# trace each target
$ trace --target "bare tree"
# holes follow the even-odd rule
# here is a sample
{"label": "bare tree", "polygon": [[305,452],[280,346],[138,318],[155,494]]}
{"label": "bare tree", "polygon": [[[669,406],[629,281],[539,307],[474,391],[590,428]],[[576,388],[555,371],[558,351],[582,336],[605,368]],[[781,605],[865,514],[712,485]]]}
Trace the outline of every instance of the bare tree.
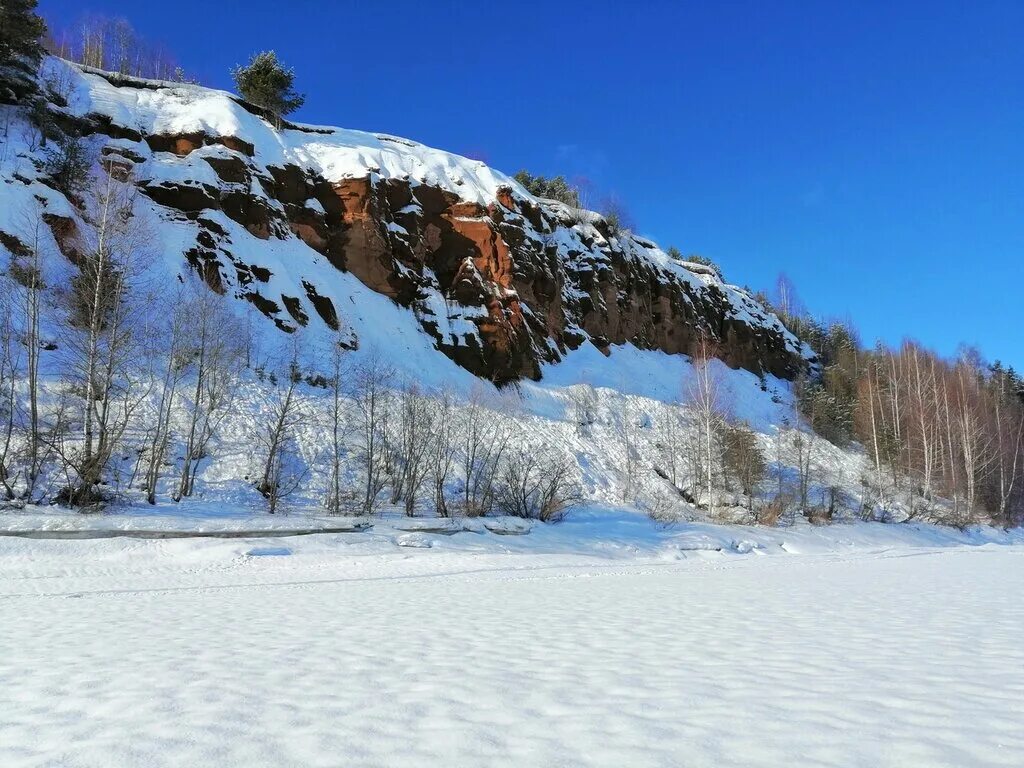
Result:
{"label": "bare tree", "polygon": [[533,447],[518,446],[508,451],[502,463],[496,497],[496,506],[506,515],[540,520],[544,522],[558,522],[581,497],[580,492],[572,476],[575,463],[567,456],[548,449],[537,449]]}
{"label": "bare tree", "polygon": [[172,299],[173,305],[168,318],[156,317],[157,327],[151,327],[147,335],[156,342],[150,352],[151,361],[150,376],[155,380],[153,386],[160,393],[150,430],[146,453],[148,460],[146,467],[144,485],[149,505],[155,504],[157,490],[171,437],[171,425],[173,410],[178,400],[179,386],[188,369],[189,364],[187,340],[185,334],[189,324],[191,306],[183,301],[183,291],[177,291]]}
{"label": "bare tree", "polygon": [[345,410],[344,391],[346,371],[346,361],[343,347],[336,338],[331,344],[330,359],[331,363],[330,398],[328,421],[331,445],[329,482],[326,504],[328,515],[342,515],[344,495],[342,489],[342,457],[345,451],[346,414]]}
{"label": "bare tree", "polygon": [[0,485],[7,499],[15,498],[16,471],[13,466],[15,455],[15,429],[18,407],[18,383],[23,374],[18,331],[15,324],[15,312],[11,299],[10,279],[3,276],[0,280]]}
{"label": "bare tree", "polygon": [[588,434],[597,417],[598,396],[594,387],[586,383],[582,383],[569,388],[568,393],[572,409],[572,416],[576,429],[577,434],[583,435]]}
{"label": "bare tree", "polygon": [[622,200],[615,196],[608,196],[601,204],[601,215],[611,237],[624,237],[635,228],[632,217]]}
{"label": "bare tree", "polygon": [[806,310],[791,279],[784,273],[780,273],[777,277],[775,288],[775,299],[773,303],[783,323],[789,327],[793,326],[794,321],[806,314]]}
{"label": "bare tree", "polygon": [[888,461],[888,455],[883,460],[883,450],[885,443],[882,418],[884,411],[881,407],[880,393],[878,381],[879,375],[877,366],[873,364],[867,366],[858,384],[857,405],[855,421],[861,434],[869,436],[868,448],[874,464],[874,476],[865,480],[873,500],[870,506],[872,516],[875,501],[884,508],[885,504],[883,473],[883,461]]}
{"label": "bare tree", "polygon": [[43,222],[39,205],[35,204],[33,208],[23,213],[21,230],[28,235],[24,238],[25,248],[12,253],[8,270],[10,277],[9,294],[12,298],[14,312],[19,316],[18,325],[25,354],[25,386],[28,403],[28,421],[25,428],[24,443],[25,464],[23,498],[31,499],[48,454],[43,443],[40,404],[40,351],[42,346],[41,329],[44,286],[42,264]]}
{"label": "bare tree", "polygon": [[682,456],[684,451],[686,428],[678,409],[670,406],[658,422],[658,443],[669,481],[678,488],[680,484],[680,476],[683,466]]}
{"label": "bare tree", "polygon": [[1019,402],[1015,403],[1008,398],[1012,396],[1000,387],[993,397],[994,430],[996,434],[996,476],[998,492],[999,517],[1003,524],[1009,526],[1011,519],[1010,505],[1020,477],[1024,442],[1024,411]]}
{"label": "bare tree", "polygon": [[376,511],[381,493],[386,485],[387,437],[388,408],[392,397],[394,370],[374,349],[354,367],[351,380],[352,398],[355,407],[357,458],[363,481],[361,508],[363,514],[370,515]]}
{"label": "bare tree", "polygon": [[797,491],[797,499],[801,513],[810,516],[810,492],[815,480],[815,461],[819,439],[813,429],[794,429],[790,434],[790,441],[791,455],[796,469]]}
{"label": "bare tree", "polygon": [[483,385],[476,385],[471,392],[468,404],[463,410],[461,421],[461,460],[464,480],[463,511],[467,516],[480,516],[488,514],[494,504],[494,487],[498,468],[509,443],[510,433],[505,413],[499,409],[487,407]]}
{"label": "bare tree", "polygon": [[131,76],[170,80],[180,68],[162,45],[148,41],[137,33],[126,19],[118,17],[111,18],[93,14],[83,18],[70,28],[52,30],[46,43],[49,51],[64,58],[89,66]]}
{"label": "bare tree", "polygon": [[[810,518],[812,514],[810,494],[816,478],[815,472],[819,438],[815,428],[819,421],[818,409],[823,401],[818,398],[812,398],[809,411],[801,414],[806,418],[798,421],[796,428],[789,433],[789,457],[796,470],[796,498],[800,512]],[[800,376],[794,383],[794,389],[798,401],[806,401],[805,394],[807,390],[815,388],[806,376]]]}
{"label": "bare tree", "polygon": [[[904,355],[910,358],[909,386],[911,390],[908,409],[913,416],[913,428],[909,430],[911,449],[914,454],[907,463],[916,470],[919,466],[920,471],[915,473],[921,480],[920,494],[926,503],[931,503],[935,469],[940,454],[938,450],[939,440],[939,423],[936,417],[937,403],[936,381],[934,375],[935,369],[924,361],[924,355],[917,345],[908,342],[904,346]],[[912,514],[915,495],[911,494]]]}
{"label": "bare tree", "polygon": [[958,522],[963,526],[976,522],[978,489],[980,483],[991,467],[993,458],[992,445],[992,438],[985,428],[979,395],[977,388],[971,385],[972,379],[979,374],[965,362],[961,362],[956,369],[956,406],[955,415],[958,444],[966,487],[964,514]]}
{"label": "bare tree", "polygon": [[279,377],[275,377],[274,389],[267,407],[267,420],[256,432],[255,437],[263,449],[263,467],[260,480],[257,484],[257,490],[268,500],[269,511],[272,515],[277,511],[279,502],[296,489],[303,473],[290,472],[288,464],[294,453],[295,429],[304,417],[299,403],[297,389],[302,376],[298,360],[298,346],[296,342],[286,371]]}
{"label": "bare tree", "polygon": [[695,441],[693,459],[697,472],[696,483],[706,491],[709,516],[715,514],[715,495],[717,476],[719,471],[721,446],[719,437],[724,421],[725,412],[719,383],[712,365],[718,351],[707,333],[700,333],[691,358],[693,375],[687,384],[685,392],[685,401],[691,413],[695,427]]}
{"label": "bare tree", "polygon": [[622,477],[622,503],[630,503],[635,501],[636,496],[637,468],[639,460],[638,441],[638,415],[632,400],[624,395],[621,411],[621,421],[620,430],[622,457],[621,471]]}
{"label": "bare tree", "polygon": [[758,522],[764,524],[774,524],[781,519],[788,518],[792,507],[792,496],[789,489],[789,480],[787,474],[790,458],[789,448],[791,439],[791,421],[784,416],[781,423],[776,425],[774,434],[772,438],[772,470],[775,476],[776,483],[773,497],[758,515]]}
{"label": "bare tree", "polygon": [[725,425],[721,436],[723,448],[722,453],[723,476],[726,482],[733,481],[748,499],[748,510],[753,510],[753,502],[758,486],[764,477],[766,470],[766,462],[753,431],[744,423]]}
{"label": "bare tree", "polygon": [[187,419],[184,441],[182,467],[177,489],[173,496],[175,502],[192,495],[199,468],[208,451],[208,447],[228,413],[237,389],[244,351],[239,323],[224,304],[224,299],[200,284],[192,283],[185,297],[187,328],[183,329],[183,336],[188,342],[182,354],[187,357],[187,375],[195,382],[191,384],[191,398],[182,397],[181,407]]}
{"label": "bare tree", "polygon": [[100,498],[98,488],[134,411],[145,397],[133,366],[138,339],[134,331],[134,320],[138,309],[131,290],[144,268],[147,255],[145,234],[134,214],[135,189],[122,166],[105,162],[103,170],[90,186],[86,201],[86,214],[93,219],[93,238],[84,247],[66,298],[68,316],[64,325],[62,348],[65,352],[68,383],[81,399],[83,439],[76,449],[63,455],[64,460],[71,463],[76,477],[74,485],[66,490],[65,500],[73,506],[89,505]]}
{"label": "bare tree", "polygon": [[446,518],[451,516],[446,490],[449,479],[454,469],[459,445],[456,421],[457,417],[453,394],[450,389],[444,387],[431,402],[434,410],[433,420],[434,426],[434,438],[432,442],[432,453],[430,457],[430,475],[433,492],[435,509],[437,516]]}
{"label": "bare tree", "polygon": [[392,504],[404,501],[404,511],[407,516],[413,516],[420,490],[431,467],[429,459],[434,450],[433,446],[436,412],[414,382],[406,382],[399,394],[399,418],[396,442],[400,465],[393,480]]}

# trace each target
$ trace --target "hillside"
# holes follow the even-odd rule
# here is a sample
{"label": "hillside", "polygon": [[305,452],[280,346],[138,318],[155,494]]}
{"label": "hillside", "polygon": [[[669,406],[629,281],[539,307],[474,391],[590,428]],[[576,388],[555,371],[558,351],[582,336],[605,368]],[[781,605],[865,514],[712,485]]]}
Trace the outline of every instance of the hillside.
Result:
{"label": "hillside", "polygon": [[555,521],[571,509],[606,508],[645,513],[659,525],[687,520],[764,524],[856,520],[1011,523],[1021,491],[1017,480],[1023,425],[1013,372],[987,377],[979,361],[944,362],[916,348],[865,350],[846,326],[828,326],[784,309],[785,323],[761,300],[702,264],[684,261],[597,213],[534,195],[514,179],[475,161],[390,135],[281,122],[233,94],[196,85],[120,76],[47,56],[33,81],[19,75],[3,89],[0,183],[0,243],[5,251],[5,333],[0,334],[0,387],[7,438],[0,450],[0,484],[11,503],[123,509],[146,499],[157,514],[244,515],[256,510],[368,515],[384,512],[446,517],[504,514]]}
{"label": "hillside", "polygon": [[[788,379],[804,368],[809,354],[773,315],[742,289],[668,258],[655,244],[627,231],[614,231],[598,214],[535,198],[512,179],[478,162],[389,135],[289,124],[278,132],[261,115],[262,111],[230,94],[197,86],[116,76],[50,58],[42,69],[51,114],[61,127],[84,134],[93,155],[116,164],[144,195],[137,212],[148,220],[159,258],[152,268],[159,281],[195,272],[214,290],[248,303],[282,331],[341,332],[350,346],[392,349],[398,332],[417,369],[423,366],[424,349],[436,349],[475,375],[498,383],[541,378],[543,364],[561,362],[568,352],[590,343],[607,355],[621,343],[672,354],[690,354],[700,333],[715,341],[718,354],[729,366]],[[39,200],[58,249],[71,260],[90,226],[34,165],[40,148],[9,143],[0,173],[5,204],[0,224],[6,243],[24,239],[14,213]],[[422,332],[414,335],[394,321],[400,306]]]}

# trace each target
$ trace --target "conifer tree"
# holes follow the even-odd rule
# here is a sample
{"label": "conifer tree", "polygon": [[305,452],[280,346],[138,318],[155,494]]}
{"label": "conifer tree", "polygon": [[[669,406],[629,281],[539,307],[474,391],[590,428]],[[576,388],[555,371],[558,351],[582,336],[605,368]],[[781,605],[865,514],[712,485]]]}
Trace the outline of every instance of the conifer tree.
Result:
{"label": "conifer tree", "polygon": [[44,20],[34,12],[37,4],[37,0],[1,0],[0,5],[0,67],[24,61],[33,64],[38,63],[42,56],[43,50],[40,40],[46,30]]}
{"label": "conifer tree", "polygon": [[293,86],[295,74],[293,70],[280,63],[274,51],[264,51],[253,56],[248,65],[236,67],[231,73],[242,97],[256,105],[265,108],[271,113],[276,127],[281,128],[282,116],[290,113],[302,106],[305,96],[294,91]]}

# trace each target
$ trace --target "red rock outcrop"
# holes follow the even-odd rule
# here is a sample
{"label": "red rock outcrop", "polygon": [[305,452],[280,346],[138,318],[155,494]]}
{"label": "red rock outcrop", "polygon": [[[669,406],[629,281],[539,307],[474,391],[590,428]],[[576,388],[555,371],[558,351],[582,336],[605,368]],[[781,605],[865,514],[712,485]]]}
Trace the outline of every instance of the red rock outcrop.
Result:
{"label": "red rock outcrop", "polygon": [[[540,376],[542,363],[559,361],[566,351],[589,341],[604,351],[623,342],[671,353],[692,353],[699,338],[707,334],[718,342],[719,355],[731,366],[791,378],[807,364],[794,340],[770,314],[742,291],[666,262],[653,245],[626,234],[614,235],[600,218],[582,226],[552,203],[538,202],[502,187],[489,205],[464,200],[450,190],[401,178],[383,178],[368,167],[366,175],[333,182],[297,165],[260,166],[253,145],[239,137],[197,133],[142,135],[98,115],[74,118],[78,133],[103,133],[126,142],[138,142],[138,153],[121,146],[112,149],[109,163],[128,174],[147,152],[172,153],[185,163],[210,165],[193,180],[181,174],[139,181],[142,192],[177,220],[194,224],[196,241],[182,256],[217,293],[232,292],[250,302],[287,332],[318,321],[335,330],[345,325],[338,297],[302,278],[302,295],[267,295],[272,276],[269,267],[248,256],[244,235],[267,242],[300,241],[339,270],[348,271],[371,289],[410,309],[443,353],[477,375],[501,383]],[[74,259],[74,221],[54,219],[49,222],[66,255]],[[246,235],[217,222],[216,210],[245,229]]]}
{"label": "red rock outcrop", "polygon": [[[448,191],[404,181],[367,176],[330,183],[295,166],[257,168],[238,151],[227,156],[205,157],[224,184],[158,184],[142,188],[154,201],[192,216],[205,209],[220,210],[260,239],[296,237],[339,269],[350,272],[368,287],[413,310],[440,350],[475,374],[502,383],[525,377],[538,378],[542,362],[553,362],[588,339],[603,351],[623,342],[671,353],[692,353],[701,333],[718,340],[719,354],[729,365],[790,378],[804,365],[784,330],[751,300],[737,313],[737,290],[660,265],[641,253],[648,246],[628,236],[614,237],[597,229],[575,231],[559,245],[555,233],[567,227],[556,214],[503,188],[490,206],[460,200]],[[257,280],[253,265],[243,265],[209,228],[204,226],[189,260],[215,290],[225,290],[225,260],[233,264],[240,284]],[[287,331],[311,321],[297,296],[270,299],[251,291],[246,297]],[[334,302],[307,283],[306,296],[318,316],[333,329],[340,323]],[[437,318],[425,298],[434,290],[444,298],[452,317]],[[445,330],[455,315],[476,330],[457,337]],[[179,148],[193,150],[203,143],[188,135]],[[250,192],[255,179],[267,193],[266,201]],[[169,137],[161,137],[163,145],[180,146]]]}

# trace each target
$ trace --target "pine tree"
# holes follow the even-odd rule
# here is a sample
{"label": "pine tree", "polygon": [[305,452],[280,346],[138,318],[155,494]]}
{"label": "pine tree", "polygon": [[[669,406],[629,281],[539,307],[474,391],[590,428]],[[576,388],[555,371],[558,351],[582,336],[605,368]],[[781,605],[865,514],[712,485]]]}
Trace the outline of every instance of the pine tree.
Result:
{"label": "pine tree", "polygon": [[44,20],[34,13],[38,0],[3,0],[0,4],[0,66],[5,66],[23,60],[33,63],[38,63],[42,56],[43,50],[40,40],[46,30]]}
{"label": "pine tree", "polygon": [[237,67],[231,72],[241,96],[256,105],[267,109],[273,117],[275,126],[281,128],[282,116],[290,113],[302,106],[305,96],[293,91],[294,71],[279,62],[274,51],[264,51],[253,56],[248,65]]}
{"label": "pine tree", "polygon": [[52,180],[54,186],[70,198],[79,194],[86,184],[92,159],[84,142],[74,133],[69,134],[60,134],[56,140],[46,151],[43,167],[44,171]]}

